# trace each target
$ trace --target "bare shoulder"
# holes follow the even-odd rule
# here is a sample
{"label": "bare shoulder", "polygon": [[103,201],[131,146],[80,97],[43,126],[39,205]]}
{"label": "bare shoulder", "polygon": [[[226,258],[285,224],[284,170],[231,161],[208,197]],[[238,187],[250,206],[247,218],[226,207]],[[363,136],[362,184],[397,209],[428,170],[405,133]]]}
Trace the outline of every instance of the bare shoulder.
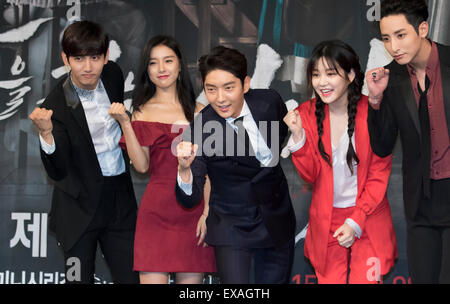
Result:
{"label": "bare shoulder", "polygon": [[137,110],[133,110],[132,115],[132,121],[141,120],[143,120],[143,113],[141,111]]}
{"label": "bare shoulder", "polygon": [[132,117],[132,121],[137,121],[135,120],[144,121],[157,121],[158,115],[161,110],[160,111],[160,106],[151,99],[139,107],[139,109],[133,109]]}

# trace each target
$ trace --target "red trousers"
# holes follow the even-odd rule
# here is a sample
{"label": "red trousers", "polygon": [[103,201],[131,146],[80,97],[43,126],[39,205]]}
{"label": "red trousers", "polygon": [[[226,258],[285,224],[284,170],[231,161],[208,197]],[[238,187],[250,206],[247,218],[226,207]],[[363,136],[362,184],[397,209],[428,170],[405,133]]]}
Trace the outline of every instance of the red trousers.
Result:
{"label": "red trousers", "polygon": [[375,252],[365,231],[363,231],[360,239],[356,237],[352,246],[348,248],[342,247],[333,235],[338,228],[344,224],[346,218],[350,217],[353,211],[354,207],[348,208],[333,208],[333,212],[331,225],[329,233],[327,254],[325,272],[321,273],[316,272],[319,284],[371,284],[378,283],[380,270],[379,268],[380,262],[376,263],[377,260]]}

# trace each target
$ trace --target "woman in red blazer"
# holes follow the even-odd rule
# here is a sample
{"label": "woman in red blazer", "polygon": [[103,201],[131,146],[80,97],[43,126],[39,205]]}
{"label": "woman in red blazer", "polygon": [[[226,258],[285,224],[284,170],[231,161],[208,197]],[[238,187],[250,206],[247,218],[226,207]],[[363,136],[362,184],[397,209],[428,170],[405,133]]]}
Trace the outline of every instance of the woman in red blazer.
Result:
{"label": "woman in red blazer", "polygon": [[307,68],[308,85],[315,91],[316,98],[302,104],[296,109],[288,112],[284,120],[292,134],[288,144],[294,163],[302,178],[313,186],[308,228],[305,244],[305,255],[311,262],[315,270],[319,283],[377,283],[391,269],[397,256],[396,238],[386,191],[391,170],[391,156],[380,158],[373,153],[370,145],[367,124],[368,100],[361,92],[364,76],[361,70],[358,57],[351,47],[341,41],[324,41],[315,48]]}

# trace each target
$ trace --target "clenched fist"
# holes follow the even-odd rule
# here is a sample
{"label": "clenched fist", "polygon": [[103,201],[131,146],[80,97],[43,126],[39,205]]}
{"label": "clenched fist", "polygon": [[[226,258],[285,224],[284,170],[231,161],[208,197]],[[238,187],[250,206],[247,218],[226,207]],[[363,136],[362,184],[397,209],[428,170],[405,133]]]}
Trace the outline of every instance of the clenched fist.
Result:
{"label": "clenched fist", "polygon": [[178,170],[181,178],[186,182],[190,179],[190,167],[192,163],[195,158],[198,148],[198,145],[187,142],[181,141],[177,146],[177,154],[179,166],[178,165]]}
{"label": "clenched fist", "polygon": [[355,240],[355,232],[351,226],[346,223],[345,223],[337,229],[334,234],[333,237],[337,239],[339,243],[339,245],[343,247],[348,248],[352,246]]}
{"label": "clenched fist", "polygon": [[375,105],[382,101],[383,93],[388,85],[389,77],[389,70],[382,67],[381,68],[377,68],[369,70],[366,74],[366,80],[369,92],[369,102]]}
{"label": "clenched fist", "polygon": [[53,112],[52,110],[48,110],[44,108],[35,108],[31,114],[29,116],[33,123],[37,128],[41,136],[51,134],[53,127],[53,125],[51,119]]}
{"label": "clenched fist", "polygon": [[126,107],[121,103],[112,103],[109,110],[109,115],[113,118],[115,119],[122,125],[126,123],[130,122],[130,120],[128,115],[126,112]]}
{"label": "clenched fist", "polygon": [[53,112],[52,110],[48,110],[44,108],[35,108],[29,116],[33,123],[37,128],[39,133],[44,140],[46,142],[49,144],[53,144],[53,134],[52,136],[53,125],[51,119]]}
{"label": "clenched fist", "polygon": [[303,138],[303,134],[302,121],[299,113],[298,110],[290,110],[283,119],[283,120],[288,127],[291,132],[293,136],[294,142],[298,142]]}

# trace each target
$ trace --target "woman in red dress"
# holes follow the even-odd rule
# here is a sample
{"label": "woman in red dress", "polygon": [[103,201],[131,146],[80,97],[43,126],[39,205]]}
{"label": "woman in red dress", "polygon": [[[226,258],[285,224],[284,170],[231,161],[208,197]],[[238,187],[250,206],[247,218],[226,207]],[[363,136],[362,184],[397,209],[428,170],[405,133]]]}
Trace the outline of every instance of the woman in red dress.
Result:
{"label": "woman in red dress", "polygon": [[141,70],[138,76],[132,104],[133,112],[131,122],[125,111],[125,107],[119,103],[115,103],[111,106],[110,115],[119,121],[124,134],[121,141],[122,147],[126,149],[136,170],[142,173],[149,171],[150,179],[140,204],[137,219],[134,249],[134,270],[140,272],[140,283],[168,283],[169,273],[176,273],[176,283],[202,284],[204,273],[216,271],[213,249],[207,246],[203,241],[206,234],[206,219],[208,215],[209,183],[205,187],[205,198],[203,203],[193,209],[185,209],[177,203],[174,192],[178,165],[175,148],[184,129],[204,105],[195,102],[195,97],[188,71],[177,42],[170,36],[156,36],[149,41],[144,49],[141,61]]}
{"label": "woman in red dress", "polygon": [[295,110],[289,112],[284,119],[292,133],[288,146],[294,163],[302,178],[313,186],[308,229],[305,242],[305,255],[312,263],[319,283],[377,283],[393,267],[397,254],[396,238],[386,191],[391,170],[391,156],[381,158],[375,155],[371,149],[367,125],[368,99],[361,93],[364,77],[359,64],[359,58],[351,47],[339,40],[323,42],[316,46],[307,67],[307,77],[309,86],[313,89],[317,97],[302,104]]}

